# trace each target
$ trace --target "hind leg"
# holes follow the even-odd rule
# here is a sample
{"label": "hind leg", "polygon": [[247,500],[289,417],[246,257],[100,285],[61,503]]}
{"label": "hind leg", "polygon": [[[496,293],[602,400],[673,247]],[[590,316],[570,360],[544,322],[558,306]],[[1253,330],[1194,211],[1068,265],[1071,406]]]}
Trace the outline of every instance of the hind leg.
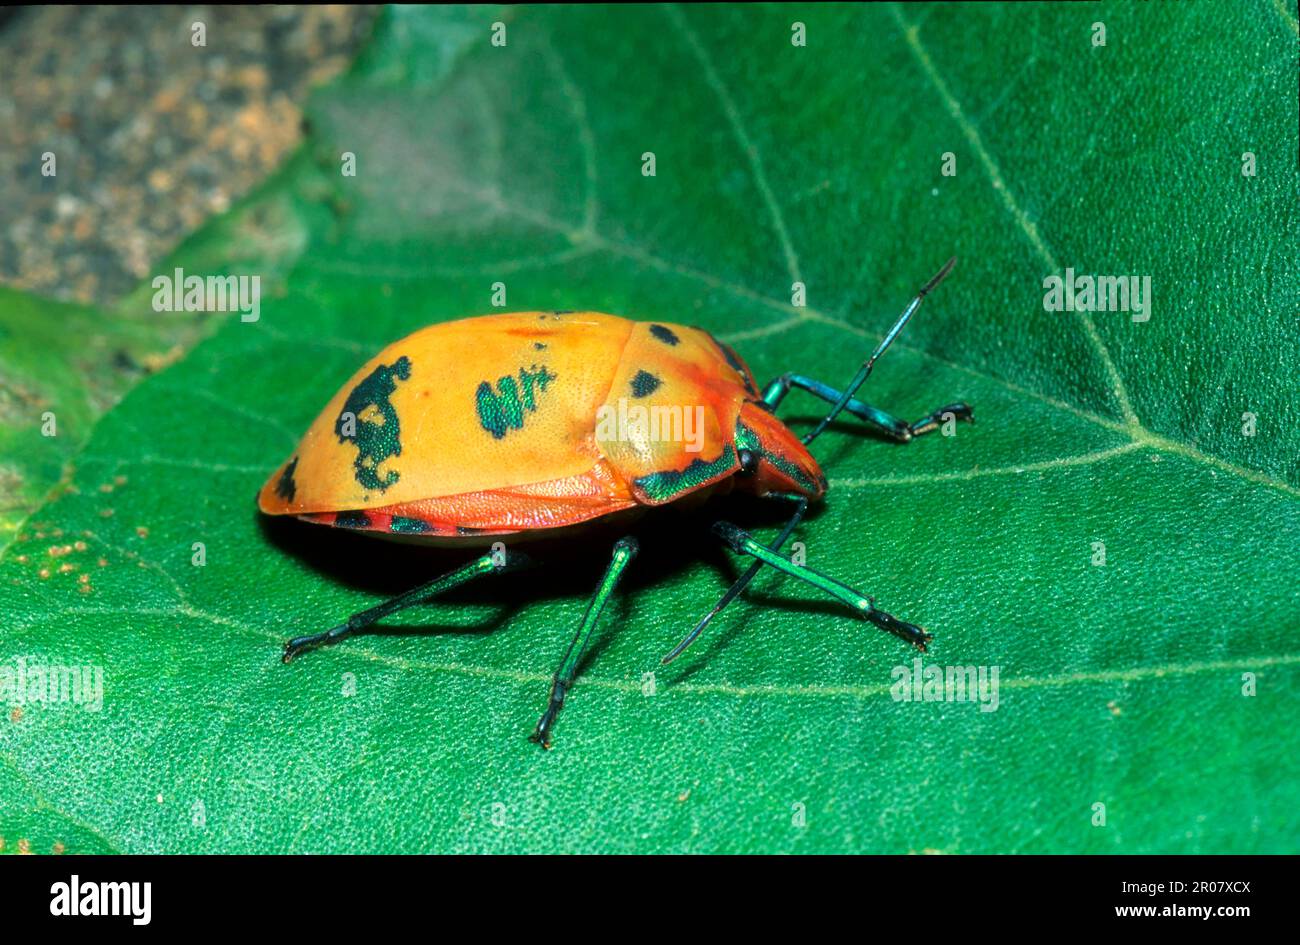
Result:
{"label": "hind leg", "polygon": [[384,617],[413,605],[422,603],[433,597],[473,580],[524,563],[516,553],[508,556],[502,551],[484,555],[456,570],[365,610],[352,615],[343,623],[326,631],[292,638],[284,646],[282,661],[287,663],[304,651],[325,645],[331,645],[356,632],[372,625]]}

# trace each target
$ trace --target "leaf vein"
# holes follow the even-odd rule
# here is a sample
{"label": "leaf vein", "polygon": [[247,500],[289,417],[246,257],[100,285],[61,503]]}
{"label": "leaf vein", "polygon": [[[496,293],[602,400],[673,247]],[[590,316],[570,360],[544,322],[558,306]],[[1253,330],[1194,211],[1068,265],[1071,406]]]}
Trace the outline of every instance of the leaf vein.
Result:
{"label": "leaf vein", "polygon": [[789,276],[794,282],[802,281],[799,262],[779,204],[767,178],[761,154],[747,132],[738,108],[714,66],[713,58],[705,48],[679,8],[673,3],[663,9],[685,39],[693,54],[700,64],[707,84],[719,100],[723,112],[750,166],[754,181],[767,208],[775,231],[781,246]]}
{"label": "leaf vein", "polygon": [[[898,27],[916,59],[944,102],[951,117],[961,130],[980,161],[981,165],[1007,211],[1028,239],[1032,247],[1052,273],[1060,272],[1062,268],[1040,233],[1037,224],[1021,207],[1003,178],[1000,169],[985,146],[978,130],[965,115],[961,105],[951,91],[920,40],[918,27],[909,23],[896,6],[891,6],[891,12]],[[1079,320],[1089,341],[1102,363],[1123,418],[1127,423],[1136,424],[1138,419],[1130,401],[1127,389],[1107,348],[1088,312],[1078,312]]]}

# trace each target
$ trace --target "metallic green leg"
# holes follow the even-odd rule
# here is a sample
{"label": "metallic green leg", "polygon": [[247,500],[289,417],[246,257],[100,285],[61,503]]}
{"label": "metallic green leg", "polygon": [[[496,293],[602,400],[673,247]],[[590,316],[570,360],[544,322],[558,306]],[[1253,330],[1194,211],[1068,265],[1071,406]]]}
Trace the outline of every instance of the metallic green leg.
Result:
{"label": "metallic green leg", "polygon": [[[755,577],[762,566],[762,560],[756,560],[743,575],[736,580],[711,611],[707,613],[677,646],[660,661],[665,665],[671,663],[698,638],[711,621],[741,593]],[[805,497],[785,495],[776,492],[773,497],[792,499],[796,504],[795,512],[779,534],[767,548],[771,551],[779,551],[800,523],[808,508],[808,501]]]}
{"label": "metallic green leg", "polygon": [[589,602],[581,624],[573,639],[559,668],[554,676],[548,705],[530,739],[548,750],[551,746],[551,732],[556,717],[563,705],[568,689],[573,682],[595,625],[605,604],[613,593],[624,570],[638,552],[638,544],[634,538],[626,537],[615,543],[611,561],[599,586]]}
{"label": "metallic green leg", "polygon": [[323,632],[294,638],[285,643],[282,661],[288,663],[301,652],[320,646],[333,644],[354,632],[360,630],[397,611],[416,604],[482,576],[497,572],[520,562],[519,558],[510,559],[501,555],[487,554],[459,569],[349,617],[345,623]]}
{"label": "metallic green leg", "polygon": [[764,546],[745,531],[728,522],[717,522],[712,529],[737,553],[746,554],[783,572],[815,587],[846,604],[860,616],[882,629],[900,636],[924,652],[927,644],[934,637],[919,627],[901,620],[875,607],[873,599],[834,579],[808,568],[795,564],[788,558]]}
{"label": "metallic green leg", "polygon": [[[952,413],[957,420],[974,423],[973,414],[970,405],[960,402],[940,407],[914,423],[909,423],[865,402],[851,398],[845,403],[844,410],[875,427],[898,442],[905,442],[938,428],[945,413]],[[787,373],[771,381],[764,390],[763,400],[775,410],[791,389],[798,388],[834,405],[842,398],[842,393],[822,382],[796,373]]]}

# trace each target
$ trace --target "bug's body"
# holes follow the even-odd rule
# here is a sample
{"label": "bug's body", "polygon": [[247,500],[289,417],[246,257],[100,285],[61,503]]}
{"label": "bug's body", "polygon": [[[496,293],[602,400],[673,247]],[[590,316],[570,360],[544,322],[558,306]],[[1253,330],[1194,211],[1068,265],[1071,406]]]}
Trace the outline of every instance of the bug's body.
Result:
{"label": "bug's body", "polygon": [[[606,314],[529,312],[478,317],[431,326],[390,345],[359,370],[326,405],[289,459],[269,478],[257,497],[262,512],[436,544],[480,543],[501,535],[524,535],[731,489],[736,481],[752,492],[791,491],[818,499],[826,482],[815,460],[761,400],[751,372],[735,352],[702,330],[673,324],[636,322]],[[754,474],[737,478],[744,448],[762,457]]]}
{"label": "bug's body", "polygon": [[[875,607],[872,599],[832,578],[790,561],[780,552],[811,502],[823,498],[828,482],[806,447],[843,411],[901,443],[955,419],[972,420],[969,406],[952,403],[911,424],[853,397],[877,361],[930,291],[952,267],[952,260],[916,296],[843,392],[801,374],[783,374],[759,390],[749,369],[732,349],[701,329],[666,323],[637,322],[596,312],[534,312],[486,316],[430,326],[391,345],[362,367],[327,404],[291,455],[270,477],[257,496],[261,512],[354,529],[393,539],[447,545],[491,543],[494,550],[428,583],[350,616],[342,625],[287,641],[284,662],[308,648],[335,643],[397,611],[514,564],[522,556],[500,549],[529,537],[563,534],[667,504],[694,503],[733,488],[795,502],[795,511],[779,535],[767,547],[730,523],[715,522],[714,533],[755,562],[664,661],[676,658],[765,565],[806,582],[843,602],[857,615],[925,650],[930,634]],[[612,558],[553,681],[548,705],[532,736],[545,747],[602,609],[638,549],[634,538],[616,541]],[[783,398],[796,387],[834,405],[814,430],[800,439],[774,415]]]}

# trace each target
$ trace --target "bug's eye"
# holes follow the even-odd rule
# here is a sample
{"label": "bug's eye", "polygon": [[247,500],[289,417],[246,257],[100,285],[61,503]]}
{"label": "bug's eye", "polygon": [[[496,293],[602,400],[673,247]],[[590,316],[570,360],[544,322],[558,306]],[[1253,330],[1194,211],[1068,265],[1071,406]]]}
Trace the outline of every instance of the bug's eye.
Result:
{"label": "bug's eye", "polygon": [[755,473],[758,467],[759,461],[759,456],[753,451],[746,449],[741,449],[738,453],[738,457],[741,467],[740,474],[745,475],[751,475]]}

